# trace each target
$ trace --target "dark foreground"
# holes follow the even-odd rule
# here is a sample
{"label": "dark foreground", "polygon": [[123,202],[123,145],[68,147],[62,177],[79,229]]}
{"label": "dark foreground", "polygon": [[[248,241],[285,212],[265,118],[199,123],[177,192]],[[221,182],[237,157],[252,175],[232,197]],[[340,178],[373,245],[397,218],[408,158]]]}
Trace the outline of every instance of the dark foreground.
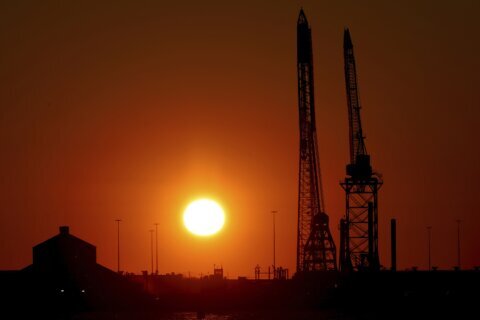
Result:
{"label": "dark foreground", "polygon": [[477,309],[480,299],[480,271],[391,272],[387,271],[347,273],[333,272],[322,272],[298,274],[291,280],[228,280],[223,278],[223,273],[200,279],[188,279],[178,275],[121,275],[97,263],[95,246],[71,234],[67,226],[61,226],[57,235],[33,247],[33,263],[19,271],[0,271],[0,319],[96,319],[183,320],[201,318],[196,316],[204,314],[206,319],[258,320],[265,319],[388,319],[467,319],[478,318]]}
{"label": "dark foreground", "polygon": [[333,272],[301,275],[292,280],[237,280],[215,279],[191,279],[161,276],[135,277],[118,276],[108,280],[110,287],[102,283],[101,277],[92,282],[79,283],[80,276],[65,277],[61,281],[44,275],[40,278],[32,272],[11,277],[2,274],[2,319],[14,319],[41,315],[50,319],[154,319],[161,320],[180,319],[197,319],[197,311],[205,312],[205,319],[217,320],[224,319],[368,319],[469,319],[475,314],[480,295],[480,271],[383,272],[345,274]]}

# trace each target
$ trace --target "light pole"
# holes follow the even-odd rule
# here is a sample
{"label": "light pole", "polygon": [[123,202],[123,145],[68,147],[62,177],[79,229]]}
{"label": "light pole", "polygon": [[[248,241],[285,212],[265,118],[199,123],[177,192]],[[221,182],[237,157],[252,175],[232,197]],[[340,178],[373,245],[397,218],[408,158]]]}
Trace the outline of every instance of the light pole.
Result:
{"label": "light pole", "polygon": [[461,268],[461,264],[460,247],[460,224],[461,220],[459,219],[456,220],[457,224],[457,265],[459,269]]}
{"label": "light pole", "polygon": [[155,274],[159,275],[158,274],[158,223],[153,224],[155,225],[155,246],[156,254],[155,252],[156,264],[156,269]]}
{"label": "light pole", "polygon": [[114,220],[117,222],[117,273],[120,273],[120,224],[121,220],[119,219]]}
{"label": "light pole", "polygon": [[427,226],[428,234],[428,269],[430,272],[431,268],[431,231],[432,227],[431,226]]}
{"label": "light pole", "polygon": [[154,271],[153,268],[154,268],[153,265],[153,232],[156,230],[150,229],[149,232],[150,232],[151,251],[151,273],[152,275]]}
{"label": "light pole", "polygon": [[273,215],[273,267],[274,277],[275,279],[276,261],[276,238],[275,221],[275,215],[277,212],[276,210],[272,210],[271,212]]}

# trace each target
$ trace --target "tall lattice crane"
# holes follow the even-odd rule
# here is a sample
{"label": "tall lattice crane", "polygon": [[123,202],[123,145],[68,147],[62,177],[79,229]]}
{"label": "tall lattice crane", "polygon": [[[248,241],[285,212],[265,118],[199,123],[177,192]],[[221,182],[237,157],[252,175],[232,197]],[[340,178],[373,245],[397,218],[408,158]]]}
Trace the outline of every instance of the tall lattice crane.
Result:
{"label": "tall lattice crane", "polygon": [[298,91],[300,139],[299,176],[298,211],[297,252],[297,272],[321,271],[336,270],[336,249],[329,228],[329,219],[325,211],[321,179],[316,132],[314,97],[313,66],[311,30],[303,10],[301,9],[297,24],[297,51]]}
{"label": "tall lattice crane", "polygon": [[344,32],[344,57],[346,90],[348,110],[349,126],[350,162],[346,168],[347,177],[340,183],[346,194],[346,209],[345,218],[341,220],[340,227],[341,234],[340,257],[340,268],[345,271],[360,270],[379,270],[378,237],[378,191],[383,182],[379,176],[373,173],[370,161],[370,157],[367,152],[362,129],[360,114],[361,107],[359,102],[356,70],[353,46],[349,30],[347,28]]}

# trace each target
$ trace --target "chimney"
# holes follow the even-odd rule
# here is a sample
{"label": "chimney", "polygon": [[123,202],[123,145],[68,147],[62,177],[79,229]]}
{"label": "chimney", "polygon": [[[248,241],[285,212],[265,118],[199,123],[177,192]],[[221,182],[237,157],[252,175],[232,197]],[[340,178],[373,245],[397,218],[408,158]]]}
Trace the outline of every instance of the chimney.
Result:
{"label": "chimney", "polygon": [[396,248],[397,248],[396,241],[396,219],[391,219],[391,269],[392,271],[396,271],[397,267],[397,262],[396,257],[397,259]]}
{"label": "chimney", "polygon": [[67,226],[60,226],[59,228],[60,234],[64,235],[68,235],[69,233],[69,227]]}

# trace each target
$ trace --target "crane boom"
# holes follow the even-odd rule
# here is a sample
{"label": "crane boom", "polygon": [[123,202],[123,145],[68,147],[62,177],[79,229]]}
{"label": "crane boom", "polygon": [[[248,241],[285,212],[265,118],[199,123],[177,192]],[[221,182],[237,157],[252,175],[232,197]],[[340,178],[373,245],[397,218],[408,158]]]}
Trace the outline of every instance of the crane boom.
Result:
{"label": "crane boom", "polygon": [[311,187],[313,215],[319,212],[324,212],[324,200],[320,169],[316,131],[315,109],[314,90],[313,65],[311,34],[311,30],[303,10],[302,10],[299,16],[297,34],[298,83],[299,89],[298,93],[299,105],[300,146],[300,154],[301,158],[307,161],[311,172],[309,176]]}
{"label": "crane boom", "polygon": [[302,9],[299,15],[297,26],[297,60],[298,82],[298,97],[300,140],[298,210],[297,251],[297,272],[328,271],[337,269],[336,260],[336,249],[329,228],[329,219],[325,211],[324,200],[322,188],[317,140],[314,97],[313,67],[311,29]]}
{"label": "crane boom", "polygon": [[370,158],[367,152],[362,129],[360,114],[361,107],[358,95],[358,90],[355,61],[353,48],[353,44],[351,39],[349,30],[345,28],[344,35],[344,53],[345,77],[349,124],[350,161],[350,165],[347,165],[347,174],[353,177],[366,177],[371,176],[372,172],[370,164]]}

